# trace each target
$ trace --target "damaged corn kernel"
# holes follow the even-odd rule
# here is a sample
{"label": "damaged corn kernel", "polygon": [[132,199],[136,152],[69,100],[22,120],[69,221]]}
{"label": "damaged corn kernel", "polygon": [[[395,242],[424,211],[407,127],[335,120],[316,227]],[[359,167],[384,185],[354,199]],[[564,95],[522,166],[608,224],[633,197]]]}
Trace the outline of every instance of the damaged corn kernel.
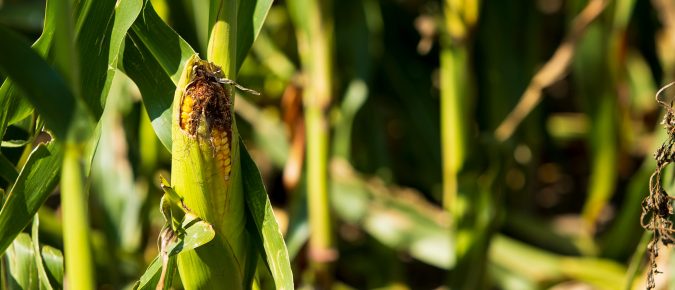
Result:
{"label": "damaged corn kernel", "polygon": [[231,158],[232,120],[230,91],[225,87],[226,83],[220,69],[213,64],[205,61],[197,61],[190,74],[190,81],[183,94],[180,105],[180,128],[192,138],[201,138],[208,139],[211,145],[214,160],[218,169],[223,175],[225,180],[229,180],[231,169]]}
{"label": "damaged corn kernel", "polygon": [[220,180],[229,183],[232,178],[232,165],[236,163],[238,150],[236,132],[233,133],[234,122],[233,115],[233,88],[253,94],[260,94],[252,90],[242,87],[235,82],[226,78],[219,67],[212,63],[200,59],[196,54],[187,63],[182,74],[174,96],[173,110],[172,141],[172,153],[176,162],[172,162],[172,168],[176,167],[176,172],[187,172],[192,173],[199,169],[201,174],[211,177],[218,175]]}

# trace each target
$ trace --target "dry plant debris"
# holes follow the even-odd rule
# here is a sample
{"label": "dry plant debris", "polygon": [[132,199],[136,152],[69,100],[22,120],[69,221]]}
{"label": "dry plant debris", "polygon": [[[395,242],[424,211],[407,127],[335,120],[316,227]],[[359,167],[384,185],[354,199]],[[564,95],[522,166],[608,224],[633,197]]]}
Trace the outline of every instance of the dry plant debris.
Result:
{"label": "dry plant debris", "polygon": [[675,160],[675,153],[672,148],[675,143],[675,114],[672,101],[668,102],[659,98],[660,94],[666,89],[675,83],[670,83],[657,92],[656,99],[666,110],[662,123],[668,135],[667,140],[658,148],[654,154],[657,166],[654,173],[651,175],[649,184],[650,190],[649,196],[646,197],[642,203],[641,226],[647,230],[653,231],[653,236],[647,247],[647,251],[649,255],[649,264],[650,269],[648,274],[647,289],[655,289],[655,275],[659,273],[657,266],[656,259],[658,255],[659,246],[659,242],[665,246],[675,243],[673,224],[671,220],[673,213],[673,207],[671,203],[674,198],[668,195],[661,182],[661,175],[664,168]]}

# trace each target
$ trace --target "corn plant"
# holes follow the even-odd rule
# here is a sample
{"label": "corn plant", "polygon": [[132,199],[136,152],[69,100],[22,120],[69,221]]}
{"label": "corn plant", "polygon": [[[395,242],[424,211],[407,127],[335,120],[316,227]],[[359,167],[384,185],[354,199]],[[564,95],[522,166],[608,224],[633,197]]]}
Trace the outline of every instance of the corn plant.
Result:
{"label": "corn plant", "polygon": [[[675,2],[666,0],[508,1],[450,0],[402,1],[372,0],[319,1],[311,0],[190,1],[154,0],[0,0],[0,289],[292,289],[401,289],[537,289],[583,287],[612,290],[673,287],[670,247],[672,241],[669,196],[674,187],[671,154],[672,88],[653,97],[659,84],[671,82],[675,75]],[[659,128],[660,113],[665,113],[667,131]],[[268,201],[262,175],[274,200]]]}
{"label": "corn plant", "polygon": [[[185,289],[293,289],[293,281],[287,252],[258,171],[239,137],[233,112],[237,72],[260,29],[272,1],[209,1],[209,40],[207,60],[200,60],[195,51],[157,15],[148,0],[117,1],[47,1],[43,32],[32,48],[17,34],[0,26],[0,70],[7,78],[0,89],[0,137],[9,125],[22,124],[31,135],[14,146],[24,148],[21,158],[14,163],[0,154],[2,178],[8,183],[3,189],[0,216],[0,248],[7,265],[1,280],[0,287],[45,288],[93,289],[97,287],[94,272],[92,246],[96,248],[88,218],[88,192],[93,158],[106,148],[99,142],[102,131],[102,116],[112,105],[108,97],[116,73],[123,72],[132,79],[141,91],[144,105],[158,139],[173,153],[171,183],[162,178],[163,197],[159,206],[166,223],[158,238],[159,254],[134,287],[141,289],[172,287],[176,270]],[[50,247],[40,247],[37,212],[57,185],[60,190],[63,225],[64,255]],[[32,238],[21,231],[33,220]],[[272,277],[263,282],[259,277]]]}

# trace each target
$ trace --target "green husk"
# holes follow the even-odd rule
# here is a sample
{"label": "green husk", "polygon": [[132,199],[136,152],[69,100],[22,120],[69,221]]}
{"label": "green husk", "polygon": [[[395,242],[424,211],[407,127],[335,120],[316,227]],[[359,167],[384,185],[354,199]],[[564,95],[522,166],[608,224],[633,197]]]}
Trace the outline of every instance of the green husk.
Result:
{"label": "green husk", "polygon": [[[218,168],[215,157],[213,143],[209,139],[211,129],[209,125],[213,120],[208,120],[208,114],[202,114],[199,119],[196,134],[191,134],[180,127],[181,104],[187,88],[193,81],[193,69],[200,66],[210,70],[215,73],[220,73],[214,65],[200,59],[197,55],[189,59],[182,74],[174,96],[172,119],[172,188],[181,195],[188,210],[215,227],[216,238],[198,249],[181,252],[178,256],[178,267],[185,289],[237,289],[250,288],[244,278],[249,253],[247,245],[249,238],[245,230],[245,207],[239,163],[239,143],[231,141],[239,139],[233,117],[228,129],[230,149],[230,158],[232,166],[230,175],[227,179]],[[225,90],[228,97],[233,95],[232,86],[219,83]],[[229,109],[232,113],[231,100]]]}

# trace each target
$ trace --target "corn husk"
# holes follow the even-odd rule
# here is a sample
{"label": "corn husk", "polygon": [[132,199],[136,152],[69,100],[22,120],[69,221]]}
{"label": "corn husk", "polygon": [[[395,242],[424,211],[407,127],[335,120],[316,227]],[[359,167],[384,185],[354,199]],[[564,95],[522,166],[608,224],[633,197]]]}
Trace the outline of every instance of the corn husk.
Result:
{"label": "corn husk", "polygon": [[239,142],[235,124],[233,110],[233,87],[226,83],[222,73],[217,66],[201,59],[195,54],[186,64],[174,96],[172,116],[172,168],[171,183],[176,192],[181,195],[188,210],[214,226],[216,237],[211,242],[194,250],[180,252],[177,261],[180,276],[185,289],[235,289],[250,288],[245,280],[246,269],[256,265],[247,265],[250,256],[248,244],[249,240],[245,228],[245,208],[239,164]]}

